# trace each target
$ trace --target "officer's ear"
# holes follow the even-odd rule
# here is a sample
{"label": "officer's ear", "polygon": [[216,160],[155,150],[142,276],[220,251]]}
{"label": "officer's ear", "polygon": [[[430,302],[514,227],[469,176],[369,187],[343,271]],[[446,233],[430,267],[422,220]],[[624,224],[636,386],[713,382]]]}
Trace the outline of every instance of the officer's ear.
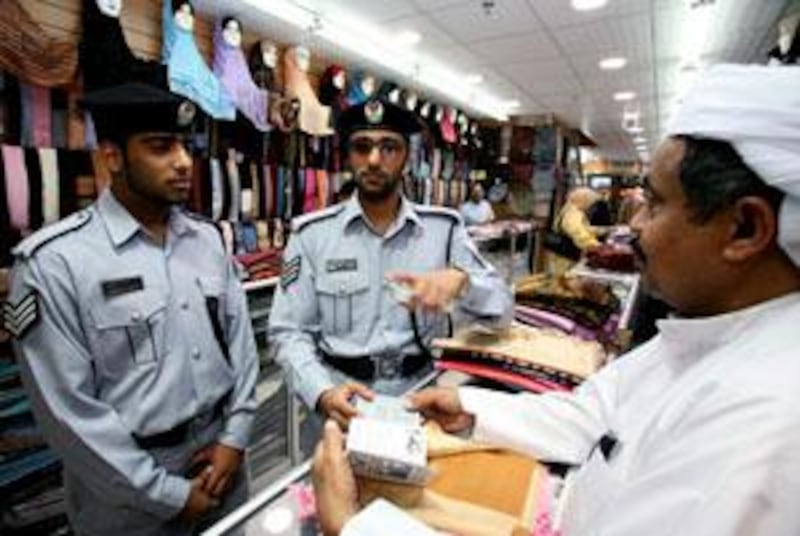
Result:
{"label": "officer's ear", "polygon": [[121,147],[117,142],[109,141],[102,141],[100,144],[99,149],[108,169],[112,175],[117,175],[123,172],[124,166],[124,156]]}

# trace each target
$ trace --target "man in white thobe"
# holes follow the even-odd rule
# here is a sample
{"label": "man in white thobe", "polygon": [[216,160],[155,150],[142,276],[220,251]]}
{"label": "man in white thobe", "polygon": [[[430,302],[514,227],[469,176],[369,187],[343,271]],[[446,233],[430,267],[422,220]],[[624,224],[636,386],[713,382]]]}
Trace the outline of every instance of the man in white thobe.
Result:
{"label": "man in white thobe", "polygon": [[[650,290],[675,308],[679,316],[659,323],[659,336],[598,372],[572,394],[509,395],[472,388],[426,390],[414,396],[411,403],[452,432],[474,426],[474,438],[516,449],[544,460],[574,464],[562,527],[563,536],[756,535],[800,535],[800,511],[795,503],[800,495],[800,351],[796,340],[800,319],[800,67],[724,66],[711,68],[684,99],[664,141],[654,155],[647,187],[647,205],[632,221],[644,279]],[[315,477],[321,522],[327,534],[361,535],[371,519],[371,507],[356,514],[351,476],[341,451],[341,435],[329,426],[316,458]]]}

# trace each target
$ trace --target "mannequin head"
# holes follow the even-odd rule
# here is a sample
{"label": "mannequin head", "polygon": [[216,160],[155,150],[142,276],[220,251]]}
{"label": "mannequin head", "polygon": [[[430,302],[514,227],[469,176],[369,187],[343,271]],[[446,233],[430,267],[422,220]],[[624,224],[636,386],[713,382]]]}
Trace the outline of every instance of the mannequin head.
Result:
{"label": "mannequin head", "polygon": [[407,90],[404,95],[404,104],[406,109],[413,112],[417,108],[418,102],[418,96],[415,92],[411,90]]}
{"label": "mannequin head", "polygon": [[437,106],[435,116],[435,120],[438,124],[439,123],[443,120],[445,115],[445,111],[443,107],[441,106]]}
{"label": "mannequin head", "polygon": [[277,46],[274,42],[267,40],[262,40],[259,44],[261,57],[263,64],[270,69],[275,69],[278,61],[278,50]]}
{"label": "mannequin head", "polygon": [[96,0],[97,7],[101,13],[109,17],[115,18],[119,18],[122,8],[122,0]]}
{"label": "mannequin head", "polygon": [[222,20],[221,26],[223,41],[229,46],[235,48],[240,48],[242,41],[242,30],[241,25],[237,19],[233,17],[227,17]]}
{"label": "mannequin head", "polygon": [[798,32],[800,25],[800,13],[786,18],[780,21],[779,28],[778,47],[782,55],[788,55],[794,42],[798,40]]}
{"label": "mannequin head", "polygon": [[188,32],[194,31],[194,8],[188,0],[173,0],[173,6],[174,20],[178,28]]}
{"label": "mannequin head", "polygon": [[332,78],[332,84],[335,89],[339,91],[343,91],[346,87],[347,79],[346,71],[342,69],[336,72]]}
{"label": "mannequin head", "polygon": [[360,86],[362,91],[366,97],[372,97],[376,90],[377,83],[375,79],[372,75],[365,75],[361,81]]}
{"label": "mannequin head", "polygon": [[430,101],[426,101],[421,105],[420,110],[420,116],[426,119],[430,118],[431,112],[431,105]]}
{"label": "mannequin head", "polygon": [[310,68],[311,56],[311,51],[306,47],[301,45],[297,45],[293,50],[294,57],[298,69],[303,72],[308,72]]}

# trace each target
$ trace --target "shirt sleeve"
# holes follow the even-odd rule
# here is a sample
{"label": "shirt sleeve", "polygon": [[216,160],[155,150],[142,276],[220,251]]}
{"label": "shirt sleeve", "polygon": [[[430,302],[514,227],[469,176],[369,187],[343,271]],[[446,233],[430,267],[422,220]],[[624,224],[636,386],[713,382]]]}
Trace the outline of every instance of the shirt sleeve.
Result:
{"label": "shirt sleeve", "polygon": [[523,394],[515,395],[471,387],[463,387],[458,390],[463,409],[475,416],[474,438],[479,441],[491,443],[521,452],[541,460],[579,466],[587,459],[592,449],[609,428],[606,417],[613,399],[615,371],[606,369],[588,380],[572,393]]}
{"label": "shirt sleeve", "polygon": [[231,395],[222,435],[218,438],[221,443],[243,451],[248,444],[257,406],[255,391],[259,370],[258,356],[248,310],[246,296],[232,264],[229,263],[226,296],[226,317],[229,351],[236,378]]}
{"label": "shirt sleeve", "polygon": [[469,236],[463,223],[459,222],[454,229],[451,254],[451,265],[465,272],[469,278],[467,291],[462,297],[459,304],[462,311],[470,317],[484,321],[490,321],[498,327],[504,327],[510,324],[513,317],[513,296],[509,287],[505,283],[498,273],[479,253],[474,243]]}
{"label": "shirt sleeve", "polygon": [[318,358],[316,341],[320,332],[320,318],[318,302],[315,289],[313,264],[302,245],[302,236],[295,232],[291,237],[284,253],[284,266],[280,285],[276,292],[270,314],[268,333],[271,353],[274,359],[281,365],[288,375],[293,389],[298,393],[309,408],[315,408],[319,396],[326,390],[335,386],[328,372]]}
{"label": "shirt sleeve", "polygon": [[585,214],[576,208],[572,210],[566,210],[561,222],[561,230],[572,239],[576,246],[583,251],[601,245],[591,227]]}
{"label": "shirt sleeve", "polygon": [[34,259],[20,260],[12,273],[10,297],[12,304],[35,299],[35,320],[29,329],[18,337],[14,345],[24,384],[31,400],[34,415],[50,445],[62,459],[65,466],[86,480],[87,484],[121,507],[135,505],[161,519],[171,519],[183,509],[190,492],[190,482],[185,478],[170,474],[147,452],[139,448],[114,408],[94,396],[100,387],[95,384],[94,365],[80,322],[79,310],[70,272],[57,261],[50,259],[44,267]]}

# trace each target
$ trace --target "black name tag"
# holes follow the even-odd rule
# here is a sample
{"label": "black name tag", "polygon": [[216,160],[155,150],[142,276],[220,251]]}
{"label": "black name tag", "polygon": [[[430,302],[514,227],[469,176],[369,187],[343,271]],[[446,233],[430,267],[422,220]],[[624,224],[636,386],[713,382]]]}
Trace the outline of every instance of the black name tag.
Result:
{"label": "black name tag", "polygon": [[326,262],[326,272],[331,273],[340,272],[357,271],[358,267],[357,259],[331,259]]}
{"label": "black name tag", "polygon": [[101,283],[101,286],[104,297],[109,298],[119,296],[138,291],[143,290],[144,287],[142,277],[132,277],[128,278],[115,280],[105,281]]}

